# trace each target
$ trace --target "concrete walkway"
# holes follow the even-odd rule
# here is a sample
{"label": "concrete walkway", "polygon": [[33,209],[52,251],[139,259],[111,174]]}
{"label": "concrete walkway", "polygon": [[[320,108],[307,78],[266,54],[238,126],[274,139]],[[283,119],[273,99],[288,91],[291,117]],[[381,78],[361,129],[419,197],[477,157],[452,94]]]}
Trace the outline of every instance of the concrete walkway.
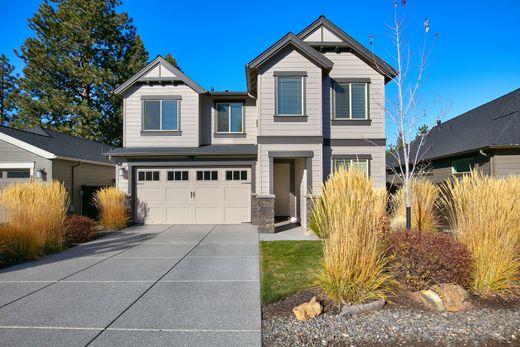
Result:
{"label": "concrete walkway", "polygon": [[36,261],[0,270],[0,340],[2,346],[245,346],[261,346],[261,314],[260,309],[258,235],[254,226],[246,225],[177,225],[173,226],[142,226],[129,228],[122,232],[114,233],[94,241]]}

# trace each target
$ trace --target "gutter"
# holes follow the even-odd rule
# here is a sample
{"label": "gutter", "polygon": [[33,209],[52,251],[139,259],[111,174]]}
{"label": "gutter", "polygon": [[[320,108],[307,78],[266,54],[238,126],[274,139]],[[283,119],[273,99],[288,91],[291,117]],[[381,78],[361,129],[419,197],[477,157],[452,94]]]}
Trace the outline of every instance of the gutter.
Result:
{"label": "gutter", "polygon": [[78,163],[72,166],[71,167],[71,200],[72,204],[70,205],[71,207],[72,212],[74,212],[75,207],[74,206],[74,169],[82,164],[80,163],[82,162],[76,162]]}

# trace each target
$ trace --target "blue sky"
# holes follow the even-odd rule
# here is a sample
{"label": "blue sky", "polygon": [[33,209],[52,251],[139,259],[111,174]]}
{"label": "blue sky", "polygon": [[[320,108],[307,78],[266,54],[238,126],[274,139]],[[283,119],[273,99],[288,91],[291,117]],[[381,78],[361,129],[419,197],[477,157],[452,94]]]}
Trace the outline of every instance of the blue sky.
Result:
{"label": "blue sky", "polygon": [[[363,44],[368,46],[370,33],[374,36],[376,54],[394,66],[388,26],[393,19],[393,0],[355,1],[351,0],[333,1],[211,1],[206,4],[200,1],[126,0],[120,8],[131,15],[151,58],[171,52],[185,72],[205,88],[215,87],[215,90],[245,90],[244,65],[289,31],[298,32],[322,14]],[[430,61],[426,79],[420,93],[420,98],[426,105],[438,97],[448,109],[445,120],[520,87],[520,26],[517,19],[520,14],[520,0],[426,1],[408,0],[404,14],[407,25],[406,38],[413,50],[422,43],[424,18],[428,16],[431,30],[439,33]],[[27,20],[37,8],[41,0],[3,0],[0,15],[0,25],[3,34],[0,40],[0,52],[8,56],[20,73],[24,65],[13,53],[31,33],[27,26]],[[387,120],[387,137],[391,143],[395,138],[392,125]],[[394,96],[394,85],[388,84],[386,92],[390,99]]]}

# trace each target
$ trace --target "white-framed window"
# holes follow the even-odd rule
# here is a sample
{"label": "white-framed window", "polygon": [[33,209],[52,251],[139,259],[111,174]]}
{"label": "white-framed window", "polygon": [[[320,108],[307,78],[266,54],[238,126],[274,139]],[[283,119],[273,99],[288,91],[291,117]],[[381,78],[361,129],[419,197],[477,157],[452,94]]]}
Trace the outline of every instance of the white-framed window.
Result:
{"label": "white-framed window", "polygon": [[248,174],[247,175],[247,170],[226,170],[226,180],[229,181],[241,181],[249,179],[247,178]]}
{"label": "white-framed window", "polygon": [[139,172],[138,170],[138,181],[159,181],[160,179],[160,171],[153,171],[149,170],[149,171],[140,170]]}
{"label": "white-framed window", "polygon": [[218,179],[218,171],[216,170],[198,170],[196,173],[196,177],[197,181],[217,181]]}
{"label": "white-framed window", "polygon": [[160,99],[155,100],[153,99],[143,100],[143,130],[154,131],[179,131],[180,106],[180,100]]}
{"label": "white-framed window", "polygon": [[455,160],[452,161],[452,173],[454,174],[467,173],[471,172],[471,170],[475,168],[476,164],[475,163],[475,158],[473,157],[466,157],[468,158],[463,158]]}
{"label": "white-framed window", "polygon": [[334,82],[333,87],[333,101],[334,119],[368,119],[368,83],[364,83]]}
{"label": "white-framed window", "polygon": [[22,168],[18,169],[4,169],[0,168],[0,178],[18,178],[22,179],[31,177],[31,170]]}
{"label": "white-framed window", "polygon": [[305,76],[299,75],[290,76],[280,75],[275,77],[276,81],[276,93],[275,99],[276,116],[301,116],[305,114]]}
{"label": "white-framed window", "polygon": [[185,170],[175,170],[173,171],[168,171],[167,174],[167,180],[170,181],[188,181],[189,179],[189,171]]}
{"label": "white-framed window", "polygon": [[348,169],[351,167],[355,169],[365,173],[368,178],[369,174],[369,159],[349,158],[335,158],[333,159],[334,169],[338,169],[340,167],[345,167],[343,168]]}
{"label": "white-framed window", "polygon": [[244,104],[241,102],[217,102],[215,105],[216,114],[215,131],[218,133],[244,133]]}

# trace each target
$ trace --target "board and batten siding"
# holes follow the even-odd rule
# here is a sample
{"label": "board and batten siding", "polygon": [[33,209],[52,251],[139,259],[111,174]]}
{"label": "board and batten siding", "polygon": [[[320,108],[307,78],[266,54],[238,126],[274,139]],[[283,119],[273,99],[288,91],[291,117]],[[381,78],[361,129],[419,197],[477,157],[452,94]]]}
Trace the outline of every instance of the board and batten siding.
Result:
{"label": "board and batten siding", "polygon": [[352,53],[344,52],[339,53],[331,52],[327,52],[323,54],[329,59],[335,63],[328,77],[323,79],[323,112],[324,124],[330,124],[330,121],[333,116],[332,103],[332,96],[331,79],[338,78],[369,78],[370,82],[368,87],[369,101],[368,108],[371,121],[371,125],[354,125],[350,123],[342,125],[330,125],[330,129],[325,126],[323,135],[325,138],[338,139],[378,139],[385,138],[385,85],[384,76],[368,65]]}
{"label": "board and batten siding", "polygon": [[322,182],[322,147],[321,143],[313,144],[258,144],[258,163],[256,172],[257,176],[256,181],[257,193],[260,195],[266,195],[270,193],[269,190],[270,187],[269,183],[270,169],[269,162],[270,164],[269,152],[283,151],[312,151],[314,155],[312,159],[312,184],[314,193],[318,193],[320,190]]}
{"label": "board and batten siding", "polygon": [[[124,111],[124,146],[128,148],[137,147],[167,147],[171,146],[182,147],[195,147],[199,146],[199,94],[186,85],[175,85],[177,86],[167,85],[162,86],[158,85],[148,86],[150,85],[135,86],[131,87],[125,94]],[[141,134],[142,128],[142,103],[141,96],[165,96],[163,95],[181,96],[180,107],[180,115],[179,120],[181,135],[144,136]]]}
{"label": "board and batten siding", "polygon": [[0,140],[0,168],[2,168],[2,163],[25,163],[34,162],[34,173],[38,170],[44,170],[47,175],[47,179],[52,179],[52,164],[51,160],[42,157],[5,141]]}
{"label": "board and batten siding", "polygon": [[344,155],[349,156],[360,155],[358,156],[370,155],[371,157],[369,163],[370,177],[375,188],[384,188],[386,185],[386,166],[385,162],[386,148],[383,146],[331,146],[330,149],[324,146],[324,171],[327,175],[332,169],[332,157]]}
{"label": "board and batten siding", "polygon": [[[250,97],[239,97],[235,96],[229,97],[225,96],[219,97],[209,96],[203,96],[201,99],[201,144],[256,144],[257,132],[257,115],[256,100]],[[244,102],[244,134],[216,134],[216,117],[215,102],[234,102]]]}
{"label": "board and batten siding", "polygon": [[[278,135],[285,136],[289,134],[296,136],[320,136],[322,132],[322,70],[294,49],[286,48],[279,53],[268,62],[259,68],[258,77],[258,100],[257,105],[259,118],[258,135],[262,136],[271,135]],[[305,112],[307,117],[306,121],[291,122],[289,121],[275,121],[275,81],[274,72],[288,72],[286,71],[306,72],[307,76],[305,79]]]}
{"label": "board and batten siding", "polygon": [[498,177],[503,177],[513,175],[520,175],[520,154],[518,155],[495,155],[493,158],[493,167],[494,175]]}

